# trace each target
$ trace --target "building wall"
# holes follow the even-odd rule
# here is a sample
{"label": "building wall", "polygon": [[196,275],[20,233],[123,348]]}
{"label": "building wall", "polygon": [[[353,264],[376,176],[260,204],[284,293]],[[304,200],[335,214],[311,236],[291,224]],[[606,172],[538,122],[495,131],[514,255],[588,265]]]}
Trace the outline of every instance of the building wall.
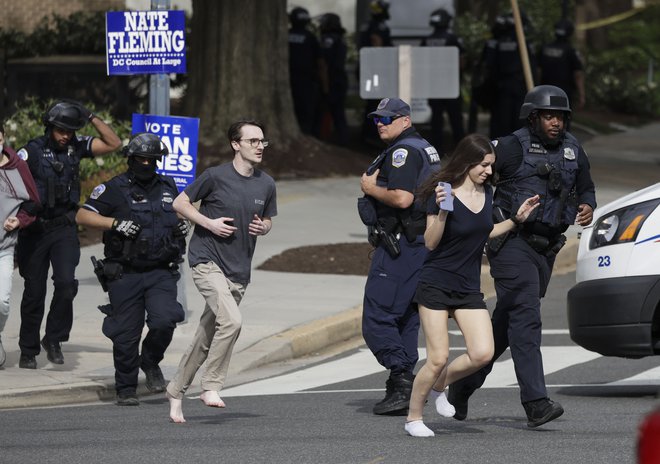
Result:
{"label": "building wall", "polygon": [[[33,31],[34,29],[44,17],[50,17],[54,14],[61,16],[67,16],[80,10],[99,11],[145,10],[150,9],[151,1],[147,0],[0,0],[0,28],[5,30],[14,29],[28,33]],[[170,5],[174,9],[191,10],[191,0],[173,0]]]}
{"label": "building wall", "polygon": [[125,0],[0,0],[0,28],[5,29],[16,29],[28,33],[32,31],[44,17],[50,17],[54,14],[65,16],[77,11],[84,10],[98,11],[119,10],[123,9],[125,5]]}

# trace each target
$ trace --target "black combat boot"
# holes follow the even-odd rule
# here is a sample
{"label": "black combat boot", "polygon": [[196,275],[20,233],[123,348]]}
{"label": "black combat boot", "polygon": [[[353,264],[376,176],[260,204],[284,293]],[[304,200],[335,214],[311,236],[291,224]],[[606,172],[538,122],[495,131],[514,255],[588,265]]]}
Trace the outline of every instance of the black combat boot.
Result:
{"label": "black combat boot", "polygon": [[375,405],[373,409],[373,413],[379,415],[407,415],[414,378],[411,372],[401,374],[391,374],[386,387],[391,387],[391,394],[386,394],[385,399]]}
{"label": "black combat boot", "polygon": [[379,407],[383,404],[389,401],[394,392],[394,385],[391,374],[390,376],[386,381],[386,386],[385,397],[374,405],[374,410]]}
{"label": "black combat boot", "polygon": [[528,419],[527,427],[537,427],[555,419],[561,416],[564,412],[563,406],[547,398],[542,398],[540,399],[523,403],[524,408]]}
{"label": "black combat boot", "polygon": [[470,395],[465,392],[465,390],[456,385],[449,385],[447,399],[450,404],[454,406],[455,410],[454,419],[461,421],[466,419],[468,411],[468,401]]}

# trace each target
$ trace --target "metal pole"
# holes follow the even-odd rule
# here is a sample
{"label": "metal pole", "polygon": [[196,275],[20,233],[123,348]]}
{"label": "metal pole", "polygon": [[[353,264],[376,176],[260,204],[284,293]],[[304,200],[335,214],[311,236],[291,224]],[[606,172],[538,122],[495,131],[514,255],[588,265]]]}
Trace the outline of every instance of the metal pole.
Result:
{"label": "metal pole", "polygon": [[[166,116],[170,116],[170,82],[168,74],[151,74],[149,78],[150,79],[149,88],[149,113],[155,115]],[[183,323],[187,323],[191,314],[188,309],[186,289],[187,271],[186,272],[187,263],[183,263],[179,268],[180,277],[177,283],[177,300],[184,310],[185,316]],[[151,10],[168,10],[170,7],[170,0],[151,0]]]}
{"label": "metal pole", "polygon": [[[149,113],[156,115],[166,116],[170,115],[170,100],[169,96],[170,88],[169,74],[151,74],[149,78]],[[170,7],[170,0],[151,0],[151,10],[168,10]]]}
{"label": "metal pole", "polygon": [[517,40],[518,40],[520,54],[523,67],[524,75],[527,88],[528,91],[534,87],[526,42],[521,20],[520,13],[517,0],[511,0],[512,12],[514,17]]}

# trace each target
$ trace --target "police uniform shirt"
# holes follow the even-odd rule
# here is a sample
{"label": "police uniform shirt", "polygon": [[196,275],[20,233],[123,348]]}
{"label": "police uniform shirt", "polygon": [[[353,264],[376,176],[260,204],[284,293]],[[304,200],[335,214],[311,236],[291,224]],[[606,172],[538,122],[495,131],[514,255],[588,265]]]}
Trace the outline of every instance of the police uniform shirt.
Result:
{"label": "police uniform shirt", "polygon": [[306,29],[293,28],[289,30],[288,40],[289,42],[289,61],[290,77],[292,82],[315,80],[318,73],[317,63],[320,56],[320,45],[315,35]]}
{"label": "police uniform shirt", "polygon": [[[497,174],[498,180],[513,178],[520,165],[523,161],[523,152],[521,144],[515,135],[511,135],[500,138],[496,141],[495,148],[496,160],[493,165],[493,169]],[[580,145],[577,156],[578,170],[576,180],[576,188],[578,204],[587,204],[595,209],[596,205],[594,184],[590,174],[590,164],[586,153]],[[532,143],[541,143],[539,138],[531,133],[531,139]]]}
{"label": "police uniform shirt", "polygon": [[[485,200],[483,208],[477,212],[470,211],[458,198],[454,198],[454,211],[448,214],[443,234],[438,246],[427,254],[420,276],[420,281],[447,291],[454,291],[462,293],[480,293],[480,284],[481,264],[484,247],[494,224],[492,212],[493,188],[488,184],[484,184]],[[432,195],[427,204],[427,215],[438,215],[439,208],[435,200],[435,195]]]}
{"label": "police uniform shirt", "polygon": [[[126,197],[119,186],[121,176],[125,179],[130,179],[130,174],[124,173],[96,187],[86,201],[83,207],[106,217],[110,217],[122,219],[127,219],[131,217],[131,206],[127,201]],[[161,202],[165,202],[171,205],[178,192],[174,180],[168,176],[157,175],[146,187],[139,183],[134,183],[131,187],[131,192],[135,201]],[[161,182],[166,184],[161,195],[161,189],[155,187]]]}
{"label": "police uniform shirt", "polygon": [[421,46],[437,47],[448,46],[455,46],[459,49],[459,53],[462,54],[466,51],[463,42],[463,40],[453,33],[448,31],[435,31],[428,37],[422,39]]}
{"label": "police uniform shirt", "polygon": [[[55,171],[58,163],[63,163],[67,161],[67,157],[76,155],[81,159],[94,157],[92,150],[92,143],[95,137],[77,135],[73,137],[69,144],[65,147],[53,150],[53,144],[48,136],[44,135],[30,141],[22,148],[18,152],[18,156],[27,162],[33,177],[40,191],[41,197],[46,189],[47,179],[52,174],[52,170],[46,170],[44,160],[48,161]],[[63,215],[71,209],[71,205],[58,205],[48,212],[49,217],[55,217],[59,215]],[[77,198],[71,198],[72,204],[77,204],[79,200],[79,186],[72,186],[72,188],[77,187]],[[47,204],[47,198],[40,198],[43,207],[45,208]],[[79,172],[74,172],[72,177],[78,178]]]}
{"label": "police uniform shirt", "polygon": [[556,42],[542,47],[539,57],[539,63],[541,70],[541,84],[554,85],[562,89],[570,95],[576,86],[574,76],[575,72],[583,70],[583,63],[578,51],[568,43],[564,42]]}
{"label": "police uniform shirt", "polygon": [[[385,187],[389,190],[403,190],[414,193],[418,182],[418,178],[423,167],[423,162],[417,149],[397,142],[410,136],[420,137],[415,128],[411,127],[401,133],[386,150],[386,155],[380,167],[377,184]],[[397,208],[390,207],[380,202],[377,202],[377,211],[379,217],[388,217],[396,215]]]}
{"label": "police uniform shirt", "polygon": [[391,39],[391,32],[389,27],[386,22],[374,19],[372,19],[367,24],[362,26],[360,32],[360,41],[359,48],[376,46],[372,41],[372,36],[379,36],[382,42],[382,46],[393,46],[393,43]]}
{"label": "police uniform shirt", "polygon": [[327,73],[329,82],[330,92],[345,92],[348,85],[348,80],[345,68],[346,63],[347,47],[343,39],[343,35],[336,33],[328,33],[321,36],[321,55],[327,64]]}

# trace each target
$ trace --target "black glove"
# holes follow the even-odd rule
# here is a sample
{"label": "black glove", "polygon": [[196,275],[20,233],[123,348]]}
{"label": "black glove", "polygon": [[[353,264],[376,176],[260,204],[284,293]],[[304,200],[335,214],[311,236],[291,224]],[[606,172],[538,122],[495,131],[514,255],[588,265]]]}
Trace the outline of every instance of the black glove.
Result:
{"label": "black glove", "polygon": [[131,220],[123,219],[125,220],[114,219],[112,226],[112,230],[118,233],[124,237],[130,240],[134,240],[139,234],[142,228],[137,222]]}
{"label": "black glove", "polygon": [[92,112],[92,111],[87,108],[83,105],[79,103],[78,102],[78,106],[82,116],[86,121],[91,121],[95,116]]}
{"label": "black glove", "polygon": [[185,219],[180,219],[177,223],[175,227],[173,229],[173,233],[174,237],[178,239],[186,237],[190,229],[190,225],[189,225],[188,221],[184,220]]}

